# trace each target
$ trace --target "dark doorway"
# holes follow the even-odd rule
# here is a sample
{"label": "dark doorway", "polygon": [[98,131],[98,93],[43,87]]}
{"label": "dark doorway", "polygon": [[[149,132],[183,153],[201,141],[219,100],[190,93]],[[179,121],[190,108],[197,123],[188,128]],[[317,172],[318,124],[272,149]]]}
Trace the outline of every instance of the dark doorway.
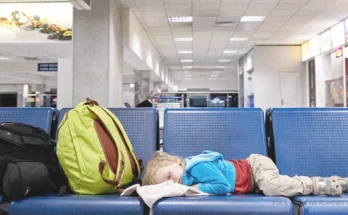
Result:
{"label": "dark doorway", "polygon": [[17,94],[15,93],[8,93],[4,94],[0,94],[0,107],[17,107]]}

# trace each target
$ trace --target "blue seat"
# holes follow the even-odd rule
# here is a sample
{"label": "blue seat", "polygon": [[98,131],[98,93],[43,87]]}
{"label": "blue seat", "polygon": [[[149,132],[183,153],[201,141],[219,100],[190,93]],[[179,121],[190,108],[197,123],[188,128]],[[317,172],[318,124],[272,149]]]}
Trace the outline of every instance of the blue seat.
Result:
{"label": "blue seat", "polygon": [[143,215],[145,210],[142,200],[137,197],[120,197],[116,195],[67,195],[59,197],[55,196],[33,197],[27,199],[14,201],[10,205],[10,215],[44,215],[48,214],[53,215],[69,214],[74,215],[113,215]]}
{"label": "blue seat", "polygon": [[[168,109],[165,111],[164,130],[164,143],[163,147],[166,152],[183,157],[201,153],[204,150],[208,150],[217,151],[223,154],[226,159],[240,159],[247,158],[252,153],[267,155],[265,131],[264,126],[264,115],[261,109],[203,108],[205,109]],[[193,197],[171,198],[164,199],[158,202],[154,208],[154,214],[168,215],[177,214],[188,214],[192,215],[201,214],[255,214],[259,215],[274,214],[293,214],[293,207],[289,198],[279,197],[268,197],[255,194],[248,195],[210,196]]]}
{"label": "blue seat", "polygon": [[34,126],[44,129],[49,135],[51,131],[51,125],[53,117],[55,113],[55,110],[51,108],[0,108],[0,123],[5,122],[12,122],[28,124]]}
{"label": "blue seat", "polygon": [[342,197],[338,197],[316,196],[300,196],[295,198],[294,205],[294,210],[296,215],[298,214],[300,215],[304,214],[307,215],[347,215],[348,213],[348,195],[343,193]]}
{"label": "blue seat", "polygon": [[[273,131],[276,162],[281,174],[286,174],[292,176],[296,175],[315,176],[324,176],[339,175],[344,177],[348,177],[348,158],[347,154],[348,150],[348,109],[344,108],[287,108],[283,109],[275,108],[271,110],[272,118]],[[295,198],[295,204],[299,207],[298,211],[302,214],[320,215],[325,214],[348,214],[348,196],[344,195],[340,197],[324,197],[308,196]]]}
{"label": "blue seat", "polygon": [[214,214],[227,214],[250,215],[250,214],[265,215],[275,214],[280,215],[293,215],[293,207],[291,202],[289,199],[280,197],[268,197],[255,194],[250,194],[248,195],[213,196],[186,197],[168,198],[159,201],[154,207],[154,215],[200,215],[205,214],[209,215]]}
{"label": "blue seat", "polygon": [[[34,197],[12,202],[10,206],[10,213],[13,214],[23,215],[28,214],[63,214],[67,215],[84,214],[110,214],[114,215],[120,214],[125,215],[130,214],[135,215],[140,214],[144,214],[144,209],[145,207],[143,201],[137,197],[121,197],[118,195],[97,195],[91,196],[71,195],[59,196],[53,195],[48,197]],[[156,149],[157,110],[150,108],[110,108],[109,110],[114,113],[121,122],[125,129],[129,137],[135,151],[140,158],[144,160],[144,166],[152,156]],[[71,109],[65,108],[60,111],[58,118],[59,123],[62,120],[65,113]]]}
{"label": "blue seat", "polygon": [[164,115],[164,139],[163,150],[168,153],[185,157],[200,153],[204,150],[210,150],[222,153],[226,159],[240,159],[247,158],[252,153],[267,155],[266,139],[265,134],[263,113],[261,109],[239,109],[227,108],[223,109],[219,108],[204,108],[200,109],[187,108],[183,109],[166,109]]}

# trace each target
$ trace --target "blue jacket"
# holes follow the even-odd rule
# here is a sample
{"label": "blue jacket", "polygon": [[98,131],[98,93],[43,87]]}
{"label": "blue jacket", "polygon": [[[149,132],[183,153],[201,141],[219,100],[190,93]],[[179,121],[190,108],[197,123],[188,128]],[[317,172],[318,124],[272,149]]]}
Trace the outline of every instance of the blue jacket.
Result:
{"label": "blue jacket", "polygon": [[201,191],[212,194],[226,194],[234,191],[235,185],[236,175],[236,171],[234,165],[230,162],[223,159],[223,155],[219,153],[206,150],[200,154],[195,156],[191,156],[185,159],[186,165],[182,179],[182,184],[189,186],[193,185],[198,184],[198,189]]}

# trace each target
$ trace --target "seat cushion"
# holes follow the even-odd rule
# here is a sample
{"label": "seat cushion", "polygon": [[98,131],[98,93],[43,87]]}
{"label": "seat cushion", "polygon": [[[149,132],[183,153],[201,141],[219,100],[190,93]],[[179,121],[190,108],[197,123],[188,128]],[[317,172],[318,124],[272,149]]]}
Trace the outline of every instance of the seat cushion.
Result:
{"label": "seat cushion", "polygon": [[297,206],[295,206],[296,210],[295,209],[295,214],[306,215],[344,215],[348,214],[348,194],[345,194],[339,197],[321,196],[303,196],[295,197],[294,202]]}
{"label": "seat cushion", "polygon": [[205,196],[187,197],[167,198],[160,201],[154,206],[154,215],[172,215],[176,214],[185,215],[200,215],[205,214],[209,215],[218,214],[230,214],[247,215],[251,214],[264,215],[274,214],[281,215],[293,215],[293,207],[292,203],[288,198],[282,197],[268,197],[256,194],[251,194],[249,195],[240,195],[218,196]]}
{"label": "seat cushion", "polygon": [[144,205],[141,199],[137,197],[121,197],[117,195],[66,195],[64,196],[51,196],[33,197],[12,202],[9,210],[11,215],[41,215],[45,214],[56,215],[60,214],[69,215],[96,215],[94,214],[103,215],[144,215]]}

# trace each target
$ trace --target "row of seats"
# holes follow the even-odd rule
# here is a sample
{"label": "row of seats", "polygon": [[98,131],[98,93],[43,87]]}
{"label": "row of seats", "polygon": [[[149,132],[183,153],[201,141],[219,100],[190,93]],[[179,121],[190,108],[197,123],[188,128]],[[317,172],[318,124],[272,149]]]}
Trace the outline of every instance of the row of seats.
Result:
{"label": "row of seats", "polygon": [[[62,214],[67,215],[96,215],[94,214],[106,215],[110,214],[115,215],[142,215],[146,213],[147,209],[141,199],[137,197],[121,197],[117,195],[65,195],[63,196],[53,195],[46,196],[34,197],[14,201],[10,203],[9,209],[10,215],[48,215],[58,215]],[[146,163],[152,156],[156,149],[157,123],[157,111],[152,108],[140,108],[136,109],[128,108],[109,108],[116,115],[123,125],[138,156]],[[64,115],[69,109],[63,109],[59,111],[49,108],[0,108],[0,122],[14,122],[30,124],[41,128],[55,136],[57,125],[62,119]]]}
{"label": "row of seats", "polygon": [[[226,159],[232,158],[237,159],[247,158],[251,153],[267,155],[271,152],[281,174],[293,175],[324,176],[336,175],[347,176],[348,164],[348,109],[342,108],[326,108],[272,109],[266,112],[267,125],[271,125],[273,132],[266,133],[264,115],[262,109],[218,109],[210,108],[194,109],[166,109],[164,116],[164,140],[163,151],[183,157],[200,153],[206,149],[221,152]],[[304,196],[291,199],[283,197],[268,197],[258,194],[246,195],[210,196],[166,198],[155,204],[153,209],[154,215],[188,214],[192,215],[201,214],[268,214],[306,214],[322,215],[331,214],[348,214],[348,194],[340,197]],[[10,204],[10,214],[131,214],[146,214],[148,210],[141,199],[137,197],[120,197],[116,195],[85,196],[81,195],[67,195],[63,196],[52,195],[43,197],[35,197],[15,201]],[[157,112],[153,109],[142,108],[134,109],[130,108],[116,109],[109,109],[119,118],[128,134],[136,152],[146,163],[151,157],[156,148]],[[59,111],[47,108],[0,108],[0,122],[9,121],[27,123],[40,127],[52,133],[54,115],[58,114],[58,123],[67,109]]]}

